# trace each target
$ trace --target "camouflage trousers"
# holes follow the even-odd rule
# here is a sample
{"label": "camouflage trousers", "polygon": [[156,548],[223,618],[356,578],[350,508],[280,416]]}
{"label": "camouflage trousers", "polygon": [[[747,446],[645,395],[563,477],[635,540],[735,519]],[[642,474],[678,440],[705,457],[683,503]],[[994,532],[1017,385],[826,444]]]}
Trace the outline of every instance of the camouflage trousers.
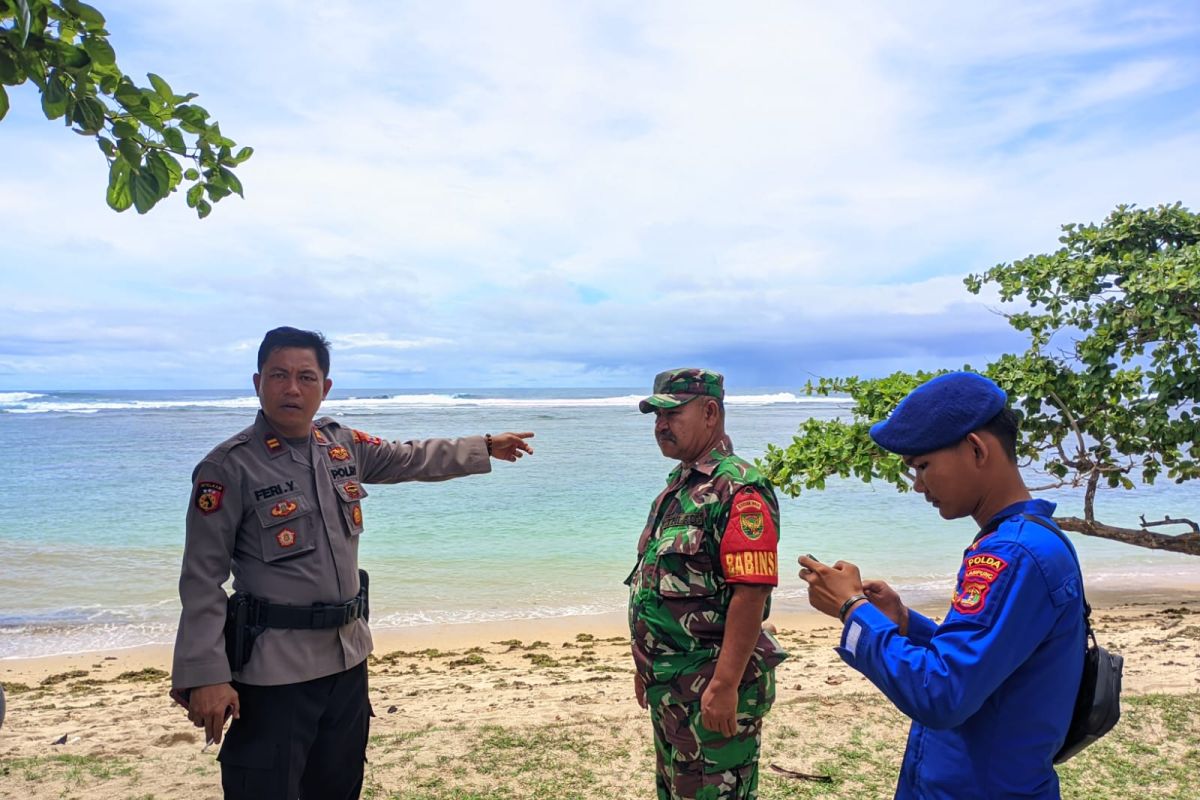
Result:
{"label": "camouflage trousers", "polygon": [[677,703],[664,696],[657,698],[653,688],[648,692],[657,760],[656,783],[658,800],[756,800],[762,721],[774,700],[774,672],[769,672],[754,683],[739,687],[736,733],[731,738],[709,730],[702,725],[700,702]]}

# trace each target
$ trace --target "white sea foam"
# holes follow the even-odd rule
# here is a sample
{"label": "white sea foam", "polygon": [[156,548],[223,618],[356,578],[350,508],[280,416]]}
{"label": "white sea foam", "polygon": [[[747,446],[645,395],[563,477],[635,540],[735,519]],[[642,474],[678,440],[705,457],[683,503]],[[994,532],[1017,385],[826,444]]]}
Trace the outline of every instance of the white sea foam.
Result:
{"label": "white sea foam", "polygon": [[3,406],[24,403],[29,400],[46,396],[42,394],[28,392],[0,392],[0,406]]}
{"label": "white sea foam", "polygon": [[534,606],[523,608],[432,609],[385,614],[378,617],[372,614],[371,628],[384,629],[398,629],[425,625],[464,624],[513,620],[527,620],[552,619],[607,614],[625,610],[624,601],[609,603],[587,603],[565,606]]}
{"label": "white sea foam", "polygon": [[[339,398],[326,400],[321,407],[322,414],[337,414],[393,410],[407,408],[444,408],[475,407],[515,408],[635,408],[644,395],[629,395],[602,397],[546,397],[536,398],[484,397],[467,394],[448,394],[426,393]],[[132,399],[61,400],[45,399],[46,395],[16,392],[0,395],[0,406],[6,413],[23,414],[64,413],[69,414],[94,414],[102,412],[128,412],[132,411],[253,409],[259,405],[256,396],[216,399],[193,399],[183,398],[156,400]],[[783,392],[769,394],[729,395],[725,402],[732,406],[763,406],[793,404],[835,405],[844,406],[852,402],[847,398],[812,397]]]}
{"label": "white sea foam", "polygon": [[125,649],[155,644],[171,644],[175,637],[175,624],[115,624],[64,626],[50,626],[34,625],[0,628],[0,661],[17,659]]}
{"label": "white sea foam", "polygon": [[106,411],[142,411],[184,409],[227,409],[256,408],[259,400],[253,396],[236,398],[205,400],[176,399],[172,400],[90,400],[86,401],[70,400],[50,400],[31,403],[24,402],[17,406],[3,409],[9,413],[22,414],[57,413],[84,414],[93,414]]}

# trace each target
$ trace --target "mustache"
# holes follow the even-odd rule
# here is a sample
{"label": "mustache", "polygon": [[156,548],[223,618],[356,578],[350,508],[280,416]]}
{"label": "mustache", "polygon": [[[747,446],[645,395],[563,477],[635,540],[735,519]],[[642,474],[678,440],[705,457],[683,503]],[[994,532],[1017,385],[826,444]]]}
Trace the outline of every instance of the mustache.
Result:
{"label": "mustache", "polygon": [[660,434],[656,434],[656,438],[660,441],[667,441],[673,443],[675,442],[675,438],[672,434],[666,433],[662,433]]}

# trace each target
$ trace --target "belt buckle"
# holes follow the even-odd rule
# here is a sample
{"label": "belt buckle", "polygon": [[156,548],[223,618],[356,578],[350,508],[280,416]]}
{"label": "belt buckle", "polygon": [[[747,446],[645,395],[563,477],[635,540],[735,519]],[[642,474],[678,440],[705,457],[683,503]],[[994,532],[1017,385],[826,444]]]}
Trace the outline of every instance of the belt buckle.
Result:
{"label": "belt buckle", "polygon": [[311,612],[311,624],[313,628],[323,628],[327,626],[324,623],[326,610],[324,606],[313,606]]}

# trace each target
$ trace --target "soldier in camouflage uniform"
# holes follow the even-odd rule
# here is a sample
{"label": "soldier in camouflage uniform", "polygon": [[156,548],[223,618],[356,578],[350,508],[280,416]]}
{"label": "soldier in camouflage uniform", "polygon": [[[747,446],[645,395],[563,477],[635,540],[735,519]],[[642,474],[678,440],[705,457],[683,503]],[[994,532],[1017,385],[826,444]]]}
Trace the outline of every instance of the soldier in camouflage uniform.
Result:
{"label": "soldier in camouflage uniform", "polygon": [[681,462],[669,476],[667,487],[656,497],[638,544],[638,562],[626,582],[630,587],[629,616],[635,669],[635,693],[640,705],[650,710],[657,757],[656,785],[659,800],[756,798],[762,720],[774,701],[774,667],[787,657],[780,644],[761,627],[768,614],[770,589],[777,584],[778,506],[772,487],[753,466],[735,455],[724,431],[723,377],[704,369],[675,369],[656,375],[653,394],[638,405],[643,413],[656,413],[655,437],[664,455]]}

